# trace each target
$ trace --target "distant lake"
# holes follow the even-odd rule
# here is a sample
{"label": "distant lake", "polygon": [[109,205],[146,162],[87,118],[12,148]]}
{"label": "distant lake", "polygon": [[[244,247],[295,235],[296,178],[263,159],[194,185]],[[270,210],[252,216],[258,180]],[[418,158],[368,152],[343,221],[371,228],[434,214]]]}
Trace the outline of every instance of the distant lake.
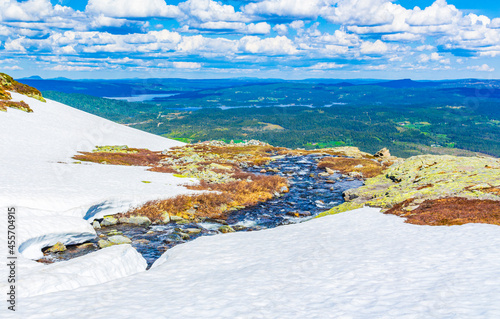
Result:
{"label": "distant lake", "polygon": [[335,102],[330,104],[322,106],[304,105],[288,104],[290,105],[280,104],[254,105],[227,106],[222,105],[201,107],[183,107],[185,108],[178,107],[172,108],[168,107],[164,108],[167,110],[186,111],[195,111],[204,109],[206,110],[211,109],[215,109],[228,110],[242,108],[255,108],[278,107],[284,108],[291,107],[296,107],[319,108],[330,108],[328,107],[347,105],[347,103],[339,102]]}
{"label": "distant lake", "polygon": [[104,97],[108,99],[119,100],[123,100],[129,102],[142,102],[153,101],[156,99],[160,99],[170,97],[178,94],[174,94],[170,93],[171,94],[144,94],[128,97]]}

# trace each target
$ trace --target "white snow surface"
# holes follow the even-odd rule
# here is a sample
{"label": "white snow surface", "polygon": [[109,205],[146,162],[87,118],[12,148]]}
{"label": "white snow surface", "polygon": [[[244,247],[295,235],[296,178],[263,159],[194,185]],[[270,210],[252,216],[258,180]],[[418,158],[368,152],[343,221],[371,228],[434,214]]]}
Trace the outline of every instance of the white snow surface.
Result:
{"label": "white snow surface", "polygon": [[151,270],[95,286],[27,298],[20,301],[18,315],[25,318],[289,318],[500,318],[500,227],[492,225],[479,224],[445,227],[420,226],[407,224],[399,217],[381,214],[377,209],[364,208],[307,222],[256,232],[241,232],[200,238],[167,251],[155,264]]}
{"label": "white snow surface", "polygon": [[[67,245],[86,241],[96,235],[89,223],[95,218],[126,211],[149,200],[160,199],[193,192],[180,185],[194,180],[176,178],[172,175],[147,171],[145,167],[131,167],[88,163],[76,164],[72,157],[80,151],[90,151],[99,145],[119,145],[160,151],[184,144],[118,124],[50,100],[46,103],[12,92],[13,101],[25,100],[35,112],[29,113],[10,108],[0,114],[0,206],[2,216],[0,228],[4,236],[0,236],[0,258],[6,261],[7,247],[7,207],[15,206],[18,256],[18,280],[23,283],[21,295],[29,295],[105,282],[146,269],[144,260],[130,245],[127,251],[119,252],[120,248],[104,250],[97,255],[90,254],[61,265],[48,266],[33,262],[25,258],[37,259],[42,256],[41,248],[55,244],[59,241]],[[4,297],[8,267],[0,267],[0,291]],[[87,269],[83,273],[80,265],[86,265]]]}
{"label": "white snow surface", "polygon": [[21,278],[17,283],[17,291],[20,298],[39,295],[57,291],[69,290],[84,286],[99,284],[108,281],[128,276],[145,270],[147,266],[146,260],[130,245],[116,245],[98,251],[94,253],[67,261],[56,263],[43,267],[43,269],[35,268],[24,270]]}
{"label": "white snow surface", "polygon": [[[146,171],[144,167],[131,167],[85,163],[76,165],[72,157],[80,151],[91,151],[98,145],[123,145],[154,150],[162,150],[184,144],[127,127],[49,100],[45,103],[16,93],[12,93],[13,100],[25,100],[35,112],[27,113],[11,108],[5,113],[0,114],[0,128],[2,129],[0,166],[8,169],[0,169],[0,206],[11,205],[33,208],[41,210],[62,212],[66,215],[83,217],[90,206],[104,204],[115,209],[105,214],[121,211],[150,199],[170,196],[175,193],[186,192],[186,189],[177,185],[187,182],[171,175]],[[148,180],[152,183],[141,183]]]}

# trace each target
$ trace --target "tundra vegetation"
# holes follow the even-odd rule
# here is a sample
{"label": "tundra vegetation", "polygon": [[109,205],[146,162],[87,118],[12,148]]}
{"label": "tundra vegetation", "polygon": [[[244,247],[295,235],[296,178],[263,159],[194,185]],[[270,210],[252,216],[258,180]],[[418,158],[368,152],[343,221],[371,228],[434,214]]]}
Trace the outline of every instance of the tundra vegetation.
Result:
{"label": "tundra vegetation", "polygon": [[8,75],[0,72],[0,111],[6,112],[7,108],[11,108],[18,109],[25,112],[31,113],[33,111],[28,104],[23,101],[11,101],[12,97],[9,91],[19,93],[39,100],[45,102],[45,100],[39,90],[18,82]]}

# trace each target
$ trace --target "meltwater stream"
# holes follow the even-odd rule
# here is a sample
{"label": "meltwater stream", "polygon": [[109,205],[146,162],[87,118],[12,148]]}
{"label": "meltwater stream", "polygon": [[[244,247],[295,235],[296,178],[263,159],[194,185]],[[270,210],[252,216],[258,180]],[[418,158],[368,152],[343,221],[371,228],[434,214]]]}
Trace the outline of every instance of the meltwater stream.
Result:
{"label": "meltwater stream", "polygon": [[[342,191],[362,186],[363,181],[343,177],[339,174],[322,176],[323,170],[317,168],[317,161],[325,156],[315,155],[307,155],[305,156],[287,156],[276,160],[266,165],[250,167],[245,170],[252,173],[273,175],[277,174],[288,178],[290,186],[289,192],[260,204],[235,211],[225,220],[206,220],[200,223],[171,223],[163,225],[153,225],[145,227],[120,224],[96,230],[98,235],[110,235],[121,234],[131,239],[132,245],[147,260],[149,268],[167,249],[205,235],[215,235],[221,233],[221,226],[228,225],[235,231],[255,231],[304,221],[343,202]],[[45,258],[48,261],[57,261],[70,259],[98,249],[96,245],[74,245],[64,252],[47,254]],[[98,236],[92,243],[97,245]]]}

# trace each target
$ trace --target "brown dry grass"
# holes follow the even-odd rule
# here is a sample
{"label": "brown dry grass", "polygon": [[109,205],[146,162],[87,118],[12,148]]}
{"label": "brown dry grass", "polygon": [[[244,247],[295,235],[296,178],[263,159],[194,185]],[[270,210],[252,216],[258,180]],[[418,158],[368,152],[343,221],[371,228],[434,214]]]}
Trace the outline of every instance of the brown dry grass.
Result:
{"label": "brown dry grass", "polygon": [[500,188],[494,187],[489,188],[481,189],[481,192],[488,193],[490,193],[500,196]]}
{"label": "brown dry grass", "polygon": [[102,152],[81,152],[81,155],[77,155],[72,158],[80,161],[86,161],[98,163],[105,163],[114,165],[137,166],[152,166],[157,164],[163,157],[160,152],[155,152],[145,149],[134,149],[132,148],[128,151],[137,151],[137,153],[124,153]]}
{"label": "brown dry grass", "polygon": [[460,225],[468,223],[483,223],[500,225],[500,202],[491,200],[466,199],[464,198],[453,197],[444,199],[428,200],[421,204],[417,209],[410,211],[403,210],[407,205],[411,205],[411,201],[406,201],[396,205],[385,213],[399,216],[407,218],[406,222],[411,224],[440,226],[451,225]]}
{"label": "brown dry grass", "polygon": [[149,169],[148,170],[150,171],[163,173],[167,173],[180,174],[179,172],[172,168],[168,166],[156,166]]}
{"label": "brown dry grass", "polygon": [[3,89],[3,88],[0,84],[0,100],[10,100],[12,98],[10,93]]}
{"label": "brown dry grass", "polygon": [[[326,157],[321,160],[318,164],[318,168],[329,168],[333,170],[337,170],[344,174],[351,172],[358,172],[362,173],[364,178],[370,178],[381,174],[385,167],[379,163],[375,161],[367,159],[350,158],[338,157]],[[359,165],[362,165],[362,167],[355,167]]]}
{"label": "brown dry grass", "polygon": [[[282,187],[288,185],[285,178],[278,176],[254,175],[250,174],[253,181],[242,180],[221,184],[210,184],[203,181],[198,186],[188,186],[188,189],[212,191],[194,195],[180,195],[170,199],[158,201],[151,201],[140,207],[127,212],[124,216],[131,216],[136,215],[145,216],[149,218],[153,221],[160,219],[163,212],[189,219],[195,219],[200,217],[217,218],[227,218],[230,208],[238,206],[252,206],[272,198],[274,192],[279,192]],[[197,212],[193,213],[187,211],[195,207]]]}
{"label": "brown dry grass", "polygon": [[18,109],[24,111],[28,113],[32,113],[33,111],[28,104],[23,101],[18,102],[8,101],[0,101],[0,110],[5,111],[7,110],[7,107]]}

